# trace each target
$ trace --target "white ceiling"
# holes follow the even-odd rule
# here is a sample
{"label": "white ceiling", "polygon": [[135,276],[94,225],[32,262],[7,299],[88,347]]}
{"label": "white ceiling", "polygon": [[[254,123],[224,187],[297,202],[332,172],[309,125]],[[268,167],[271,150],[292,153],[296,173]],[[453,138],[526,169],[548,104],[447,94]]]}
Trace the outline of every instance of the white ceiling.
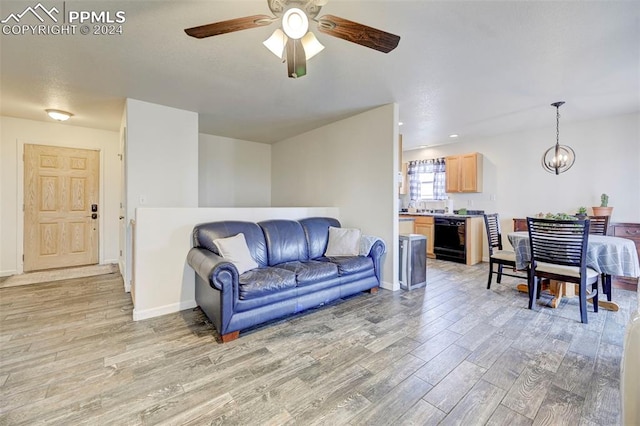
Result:
{"label": "white ceiling", "polygon": [[[321,12],[360,22],[402,36],[398,47],[388,55],[314,31],[326,49],[308,63],[308,76],[295,80],[286,76],[286,67],[261,44],[279,24],[199,40],[185,35],[184,28],[255,14],[270,14],[266,0],[202,1],[42,1],[43,5],[78,10],[126,12],[123,35],[0,35],[1,63],[1,115],[48,121],[43,110],[50,107],[71,111],[76,115],[66,124],[112,130],[120,127],[125,97],[198,112],[200,132],[259,142],[271,143],[389,102],[398,102],[405,148],[446,143],[452,133],[460,134],[460,140],[555,125],[554,101],[567,101],[560,111],[565,122],[640,111],[640,1],[422,1],[330,0]],[[1,1],[0,20],[39,1]]]}

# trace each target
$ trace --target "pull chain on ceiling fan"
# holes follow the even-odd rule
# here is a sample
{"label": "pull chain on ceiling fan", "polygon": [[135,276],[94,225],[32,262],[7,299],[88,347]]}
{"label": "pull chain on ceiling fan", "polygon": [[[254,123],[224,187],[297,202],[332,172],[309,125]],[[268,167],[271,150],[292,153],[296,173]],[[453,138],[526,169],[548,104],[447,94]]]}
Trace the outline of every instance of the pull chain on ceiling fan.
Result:
{"label": "pull chain on ceiling fan", "polygon": [[[273,33],[263,44],[273,53],[281,59],[286,59],[289,77],[296,78],[306,75],[306,62],[325,48],[309,29],[309,21],[316,22],[320,32],[385,53],[389,52],[396,48],[400,40],[399,36],[352,21],[331,15],[327,15],[317,18],[321,8],[328,0],[267,0],[270,9],[274,16],[262,15],[256,15],[228,20],[185,29],[188,35],[197,38],[204,38],[269,25],[275,21],[281,20],[282,29],[278,28]],[[286,58],[282,57],[286,52]]]}

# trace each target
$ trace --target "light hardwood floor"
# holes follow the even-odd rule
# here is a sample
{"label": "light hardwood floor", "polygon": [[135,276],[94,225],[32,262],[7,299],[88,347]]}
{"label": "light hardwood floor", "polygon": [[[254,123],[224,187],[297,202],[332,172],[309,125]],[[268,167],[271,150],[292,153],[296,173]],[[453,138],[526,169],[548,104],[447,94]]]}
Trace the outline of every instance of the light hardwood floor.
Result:
{"label": "light hardwood floor", "polygon": [[[0,289],[0,424],[121,425],[191,424],[266,425],[365,425],[453,424],[468,425],[613,425],[619,423],[619,370],[624,329],[636,304],[636,293],[614,288],[614,298],[620,305],[620,311],[593,313],[590,306],[588,326],[580,324],[577,301],[564,301],[557,310],[541,306],[535,311],[526,309],[527,296],[514,290],[518,279],[508,278],[486,291],[487,264],[470,267],[429,259],[427,289],[362,295],[242,333],[239,339],[223,345],[216,341],[217,335],[200,310],[196,309],[134,323],[130,295],[123,293],[122,278],[115,274]],[[550,300],[543,295],[540,303]]]}

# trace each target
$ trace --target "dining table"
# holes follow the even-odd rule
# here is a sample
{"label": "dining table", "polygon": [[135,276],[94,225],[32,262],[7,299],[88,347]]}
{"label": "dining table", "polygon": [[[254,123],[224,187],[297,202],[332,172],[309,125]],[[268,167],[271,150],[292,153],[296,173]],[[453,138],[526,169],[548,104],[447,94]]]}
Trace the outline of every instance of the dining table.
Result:
{"label": "dining table", "polygon": [[[596,271],[600,274],[607,274],[611,276],[618,276],[636,278],[640,278],[640,263],[635,244],[632,240],[618,237],[598,235],[593,234],[588,237],[586,266]],[[526,270],[531,258],[529,235],[526,231],[510,232],[507,236],[514,249],[516,260],[516,270]],[[575,286],[566,286],[562,283],[553,283],[550,290],[554,297],[551,303],[551,307],[557,307],[561,298],[565,296],[570,297],[575,295]],[[618,311],[618,305],[612,301],[599,300],[599,306],[609,310]],[[518,290],[528,292],[526,285],[519,285]]]}

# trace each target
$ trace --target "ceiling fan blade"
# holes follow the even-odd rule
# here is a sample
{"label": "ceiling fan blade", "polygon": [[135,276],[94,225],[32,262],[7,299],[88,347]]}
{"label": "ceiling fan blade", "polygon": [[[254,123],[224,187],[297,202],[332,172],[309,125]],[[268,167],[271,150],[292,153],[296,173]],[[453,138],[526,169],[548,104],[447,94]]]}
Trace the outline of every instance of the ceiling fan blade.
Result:
{"label": "ceiling fan blade", "polygon": [[298,78],[306,75],[306,57],[304,48],[300,39],[289,39],[286,46],[287,52],[287,58],[288,76],[292,78]]}
{"label": "ceiling fan blade", "polygon": [[223,21],[186,29],[184,30],[188,35],[199,39],[212,36],[248,29],[255,28],[271,24],[275,18],[265,15],[255,15]]}
{"label": "ceiling fan blade", "polygon": [[388,53],[397,47],[401,37],[381,30],[331,15],[325,15],[319,19],[319,23],[318,28],[320,32],[352,42],[370,48],[380,51],[384,53]]}

